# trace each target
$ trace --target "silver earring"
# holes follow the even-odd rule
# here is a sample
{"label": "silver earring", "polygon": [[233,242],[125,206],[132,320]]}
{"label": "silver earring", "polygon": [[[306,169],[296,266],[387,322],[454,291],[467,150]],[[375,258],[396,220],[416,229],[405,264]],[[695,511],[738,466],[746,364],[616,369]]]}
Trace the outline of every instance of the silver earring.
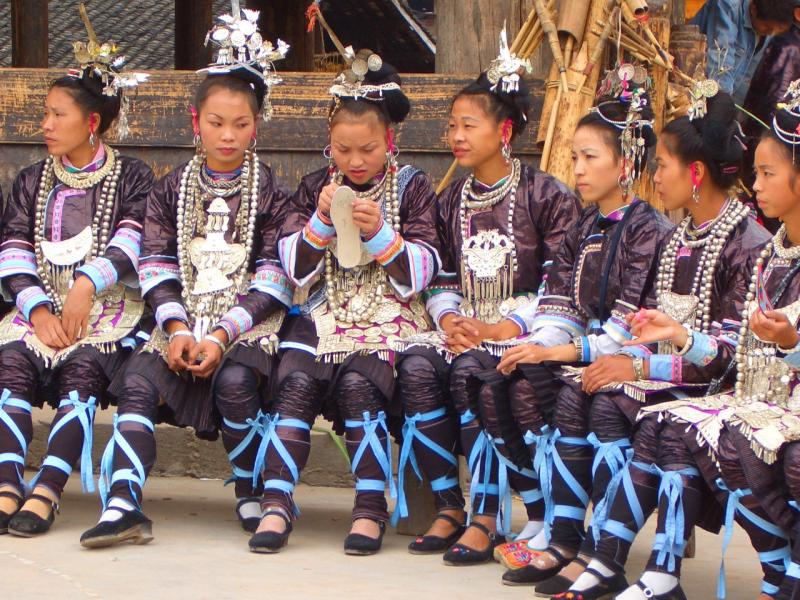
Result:
{"label": "silver earring", "polygon": [[510,163],[512,153],[512,149],[511,145],[509,141],[504,141],[501,152],[504,159],[506,163]]}
{"label": "silver earring", "polygon": [[695,184],[693,184],[692,189],[692,199],[696,205],[700,200],[700,192],[699,187]]}
{"label": "silver earring", "polygon": [[251,151],[255,151],[257,144],[257,139],[254,137],[253,137],[248,148]]}
{"label": "silver earring", "polygon": [[203,151],[202,141],[199,133],[196,133],[193,138],[193,141],[196,151],[197,154],[199,154]]}
{"label": "silver earring", "polygon": [[96,138],[93,130],[90,130],[89,141],[90,147],[94,148],[96,144]]}

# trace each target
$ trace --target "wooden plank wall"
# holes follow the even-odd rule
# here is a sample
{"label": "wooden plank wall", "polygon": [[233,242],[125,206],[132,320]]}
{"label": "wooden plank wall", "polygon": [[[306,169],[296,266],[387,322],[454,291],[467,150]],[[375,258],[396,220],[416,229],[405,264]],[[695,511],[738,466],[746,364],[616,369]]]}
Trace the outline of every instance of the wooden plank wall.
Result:
{"label": "wooden plank wall", "polygon": [[[324,165],[321,152],[327,143],[327,116],[331,78],[329,73],[280,73],[285,82],[274,90],[272,98],[276,114],[271,122],[259,128],[259,154],[274,168],[286,187],[294,189],[302,175]],[[201,76],[189,71],[156,71],[133,99],[129,120],[133,134],[122,143],[110,142],[126,153],[143,158],[160,177],[193,153],[189,111],[194,88]],[[45,148],[41,142],[40,120],[48,83],[64,73],[59,69],[0,69],[0,184],[6,194],[16,173],[25,166],[45,156]],[[439,182],[453,159],[444,141],[451,96],[472,79],[466,75],[404,75],[405,88],[412,102],[412,115],[396,131],[402,161],[410,163],[428,172],[435,182]],[[543,82],[534,79],[531,83],[534,99],[530,127],[516,144],[515,152],[525,160],[537,164],[539,152],[534,143],[543,96]]]}

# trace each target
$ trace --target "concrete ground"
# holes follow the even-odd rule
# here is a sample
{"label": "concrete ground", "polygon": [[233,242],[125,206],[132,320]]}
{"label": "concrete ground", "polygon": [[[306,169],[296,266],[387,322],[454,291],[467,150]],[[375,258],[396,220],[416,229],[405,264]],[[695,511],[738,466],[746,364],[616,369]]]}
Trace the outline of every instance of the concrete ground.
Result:
{"label": "concrete ground", "polygon": [[[497,563],[467,568],[445,567],[438,556],[413,556],[404,549],[411,538],[387,532],[382,553],[371,557],[353,557],[344,555],[341,543],[348,529],[353,489],[300,486],[296,494],[303,513],[286,549],[278,555],[259,555],[248,552],[247,539],[239,527],[233,511],[233,492],[218,480],[153,477],[147,484],[145,510],[154,521],[155,540],[147,546],[128,545],[102,550],[84,550],[78,543],[81,532],[95,523],[99,509],[97,496],[81,495],[77,478],[71,478],[53,529],[45,536],[32,540],[0,535],[0,597],[50,600],[96,598],[123,599],[157,598],[162,600],[252,598],[391,599],[396,598],[435,599],[529,599],[534,597],[530,587],[508,587],[500,584],[502,569]],[[684,589],[691,600],[714,599],[722,538],[698,531],[696,558],[684,561]],[[755,600],[761,576],[755,556],[742,531],[737,529],[726,558],[729,600]],[[654,527],[652,518],[645,533],[640,535],[629,562],[629,572],[634,580],[646,561]],[[515,515],[523,514],[521,504],[514,507]]]}

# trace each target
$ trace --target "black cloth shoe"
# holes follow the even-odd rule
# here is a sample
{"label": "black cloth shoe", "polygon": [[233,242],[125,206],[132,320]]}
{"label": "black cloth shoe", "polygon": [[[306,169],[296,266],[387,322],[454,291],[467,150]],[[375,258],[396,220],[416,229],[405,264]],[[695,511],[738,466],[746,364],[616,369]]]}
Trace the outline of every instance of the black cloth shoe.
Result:
{"label": "black cloth shoe", "polygon": [[449,566],[468,566],[487,563],[492,560],[495,547],[506,542],[505,537],[492,532],[485,526],[478,522],[472,521],[467,528],[476,528],[483,532],[490,542],[488,548],[484,550],[477,550],[460,543],[453,545],[443,556],[444,563]]}
{"label": "black cloth shoe", "polygon": [[238,499],[235,510],[237,517],[244,532],[251,534],[255,534],[260,523],[260,517],[244,517],[242,513],[240,512],[242,507],[246,504],[254,503],[259,505],[259,511],[261,499],[257,497],[244,497]]}
{"label": "black cloth shoe", "polygon": [[271,515],[279,516],[286,522],[286,527],[283,532],[266,531],[262,532],[254,533],[249,542],[249,548],[251,552],[268,554],[279,552],[283,547],[287,545],[289,537],[293,529],[293,525],[290,517],[283,510],[273,509],[263,511],[261,518]]}
{"label": "black cloth shoe", "polygon": [[360,534],[349,533],[344,541],[344,553],[350,555],[359,555],[363,556],[376,554],[380,549],[382,545],[382,540],[385,534],[386,524],[381,521],[377,521],[380,531],[379,538],[373,538]]}
{"label": "black cloth shoe", "polygon": [[531,564],[526,565],[518,569],[506,571],[502,577],[502,584],[513,586],[524,585],[531,585],[542,582],[553,577],[559,573],[562,568],[571,562],[575,558],[568,558],[564,556],[557,550],[553,547],[549,547],[543,551],[557,559],[556,565],[550,568],[545,569],[541,569]]}
{"label": "black cloth shoe", "polygon": [[584,572],[590,573],[600,580],[599,583],[592,587],[581,591],[566,591],[552,596],[552,600],[600,600],[609,599],[629,587],[623,573],[617,573],[611,577],[607,577],[592,568],[587,568]]}
{"label": "black cloth shoe", "polygon": [[[534,590],[535,597],[549,598],[557,594],[568,591],[570,587],[575,581],[557,573],[556,575],[537,584]],[[577,563],[585,570],[588,565],[587,561],[579,555],[569,564]]]}
{"label": "black cloth shoe", "polygon": [[6,513],[0,510],[0,535],[8,533],[8,529],[9,523],[14,515],[19,511],[23,503],[23,497],[17,494],[9,491],[0,491],[0,497],[4,497],[14,499],[18,502],[16,508],[12,513]]}
{"label": "black cloth shoe", "polygon": [[50,498],[40,494],[34,493],[29,496],[29,499],[36,499],[50,505],[51,510],[46,520],[31,511],[25,510],[19,510],[10,520],[8,524],[8,533],[20,537],[32,537],[46,533],[51,527],[59,508],[57,503],[52,501]]}
{"label": "black cloth shoe", "polygon": [[80,538],[80,544],[87,548],[98,548],[109,547],[126,541],[130,541],[138,545],[147,544],[153,540],[152,527],[152,521],[139,510],[122,511],[123,515],[115,521],[102,521],[83,533]]}
{"label": "black cloth shoe", "polygon": [[639,580],[634,585],[640,588],[646,597],[651,600],[687,600],[687,598],[681,587],[680,582],[668,592],[661,594],[656,594],[645,584]]}
{"label": "black cloth shoe", "polygon": [[456,543],[465,530],[465,525],[448,514],[438,513],[434,520],[443,520],[451,524],[455,529],[453,533],[446,537],[427,535],[419,536],[409,544],[408,549],[411,554],[417,554],[422,555],[443,553]]}

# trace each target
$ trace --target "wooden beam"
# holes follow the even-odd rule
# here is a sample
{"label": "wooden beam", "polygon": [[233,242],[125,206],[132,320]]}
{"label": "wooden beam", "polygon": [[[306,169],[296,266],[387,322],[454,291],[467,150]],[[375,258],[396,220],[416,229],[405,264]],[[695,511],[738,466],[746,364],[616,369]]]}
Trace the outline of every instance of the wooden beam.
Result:
{"label": "wooden beam", "polygon": [[12,0],[11,7],[12,41],[12,67],[21,67],[44,68],[48,67],[49,57],[48,0]]}
{"label": "wooden beam", "polygon": [[[328,112],[332,74],[281,71],[283,83],[275,87],[272,93],[275,115],[271,122],[259,128],[259,149],[292,152],[312,151],[318,154],[328,143]],[[192,147],[192,134],[187,107],[195,87],[202,79],[201,75],[185,71],[154,71],[146,84],[141,85],[131,99],[132,106],[129,115],[131,134],[123,143],[110,142],[117,146]],[[454,76],[403,74],[404,87],[412,103],[411,115],[397,130],[398,145],[402,153],[433,152],[449,156],[450,152],[444,141],[451,97],[474,78],[471,74]],[[41,144],[40,117],[29,107],[43,105],[49,82],[63,72],[59,70],[13,69],[0,69],[0,144]],[[542,81],[532,82],[533,104],[530,124],[521,139],[515,142],[515,151],[525,154],[535,154],[536,116],[540,112],[543,93]]]}
{"label": "wooden beam", "polygon": [[212,0],[175,0],[175,36],[174,47],[175,69],[195,70],[206,67],[212,59],[211,49],[204,47],[205,37],[212,24]]}

